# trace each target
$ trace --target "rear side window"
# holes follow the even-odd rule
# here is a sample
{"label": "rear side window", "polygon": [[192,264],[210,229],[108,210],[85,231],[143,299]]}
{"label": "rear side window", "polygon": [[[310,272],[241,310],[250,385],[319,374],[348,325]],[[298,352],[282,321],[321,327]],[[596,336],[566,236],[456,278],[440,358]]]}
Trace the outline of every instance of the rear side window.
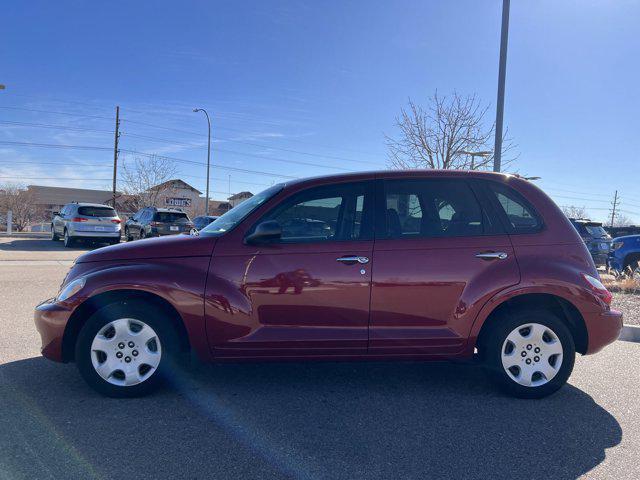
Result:
{"label": "rear side window", "polygon": [[188,223],[188,218],[186,214],[181,212],[156,212],[154,216],[154,221],[160,222],[173,223]]}
{"label": "rear side window", "polygon": [[96,217],[113,217],[117,216],[116,212],[113,208],[107,207],[101,207],[86,206],[78,208],[78,214],[83,216]]}
{"label": "rear side window", "polygon": [[458,180],[390,180],[385,182],[386,238],[439,237],[452,237],[481,235],[487,233],[488,222],[473,192],[466,182]]}
{"label": "rear side window", "polygon": [[510,233],[531,233],[539,231],[542,226],[542,222],[531,205],[519,194],[512,189],[499,184],[490,183],[489,188],[493,193],[506,217]]}

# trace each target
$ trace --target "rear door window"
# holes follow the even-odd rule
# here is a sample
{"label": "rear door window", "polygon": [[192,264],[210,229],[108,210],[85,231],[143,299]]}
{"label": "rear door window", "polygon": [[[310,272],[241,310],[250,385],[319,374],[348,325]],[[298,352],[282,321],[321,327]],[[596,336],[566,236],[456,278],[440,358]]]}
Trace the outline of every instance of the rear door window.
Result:
{"label": "rear door window", "polygon": [[88,206],[84,206],[78,208],[79,215],[93,217],[113,217],[117,216],[117,215],[114,209],[109,207],[100,207]]}
{"label": "rear door window", "polygon": [[476,236],[488,233],[488,220],[470,187],[465,181],[444,179],[440,180],[434,179],[420,180],[409,179],[405,180],[385,180],[385,206],[386,228],[382,235],[387,238],[442,237]]}

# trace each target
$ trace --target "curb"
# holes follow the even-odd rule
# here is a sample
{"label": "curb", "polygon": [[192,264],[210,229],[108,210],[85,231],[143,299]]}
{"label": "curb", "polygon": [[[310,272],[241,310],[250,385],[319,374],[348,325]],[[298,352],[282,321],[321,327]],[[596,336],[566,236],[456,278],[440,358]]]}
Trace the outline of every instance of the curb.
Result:
{"label": "curb", "polygon": [[623,325],[623,327],[618,340],[633,342],[640,342],[640,326],[630,325]]}

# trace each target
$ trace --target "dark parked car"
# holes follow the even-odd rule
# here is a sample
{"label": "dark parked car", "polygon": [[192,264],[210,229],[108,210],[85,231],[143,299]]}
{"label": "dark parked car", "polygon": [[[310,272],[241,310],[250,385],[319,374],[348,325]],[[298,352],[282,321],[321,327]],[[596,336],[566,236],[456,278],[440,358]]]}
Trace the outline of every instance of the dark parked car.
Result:
{"label": "dark parked car", "polygon": [[[34,320],[42,338],[42,352],[47,358],[64,362],[75,361],[84,379],[98,391],[110,396],[136,396],[152,391],[164,377],[178,374],[171,359],[192,352],[203,361],[290,359],[334,360],[338,359],[415,360],[471,359],[475,351],[492,380],[511,395],[530,398],[547,396],[565,384],[573,369],[575,353],[594,354],[619,337],[623,315],[610,308],[612,297],[600,281],[595,265],[579,235],[553,201],[536,186],[518,177],[494,173],[434,171],[397,172],[385,171],[300,180],[274,186],[235,207],[202,230],[199,236],[183,235],[109,247],[81,255],[68,274],[57,297],[37,306]],[[290,234],[281,225],[300,219]]]}
{"label": "dark parked car", "polygon": [[572,219],[570,220],[582,238],[595,262],[596,266],[605,266],[607,262],[607,257],[611,248],[612,238],[605,230],[601,222],[596,222],[585,219]]}
{"label": "dark parked car", "polygon": [[608,259],[608,267],[621,272],[630,271],[640,279],[640,235],[630,235],[613,239],[612,247]]}
{"label": "dark parked car", "polygon": [[200,230],[204,228],[218,218],[220,217],[216,216],[206,216],[202,215],[204,216],[198,216],[193,219],[194,228],[199,231]]}
{"label": "dark parked car", "polygon": [[125,222],[125,237],[127,241],[139,239],[184,233],[189,233],[194,226],[187,214],[179,210],[151,207],[147,207],[140,210]]}

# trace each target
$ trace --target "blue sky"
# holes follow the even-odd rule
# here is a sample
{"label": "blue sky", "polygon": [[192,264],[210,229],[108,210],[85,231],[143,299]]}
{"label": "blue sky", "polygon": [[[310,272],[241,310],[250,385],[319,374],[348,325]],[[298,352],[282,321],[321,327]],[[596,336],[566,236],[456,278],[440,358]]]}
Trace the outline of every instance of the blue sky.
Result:
{"label": "blue sky", "polygon": [[[421,104],[437,89],[439,93],[477,94],[490,107],[488,120],[494,115],[501,5],[500,0],[436,1],[162,1],[112,2],[46,1],[4,2],[0,25],[0,82],[8,87],[0,93],[0,183],[11,180],[27,183],[110,189],[115,104],[121,106],[121,149],[175,157],[179,176],[204,191],[204,166],[196,164],[206,160],[206,120],[191,111],[195,106],[207,108],[213,118],[214,139],[212,184],[213,198],[223,198],[230,191],[257,191],[284,178],[386,167],[385,134],[394,135],[394,118],[409,97]],[[506,93],[505,123],[518,146],[519,158],[512,168],[529,175],[541,176],[540,185],[562,205],[586,206],[593,218],[606,218],[615,189],[621,195],[623,213],[640,224],[640,168],[638,138],[640,99],[639,37],[640,2],[620,0],[512,1]],[[103,147],[95,150],[16,145],[7,142]],[[124,152],[124,162],[130,162],[135,154]]]}

